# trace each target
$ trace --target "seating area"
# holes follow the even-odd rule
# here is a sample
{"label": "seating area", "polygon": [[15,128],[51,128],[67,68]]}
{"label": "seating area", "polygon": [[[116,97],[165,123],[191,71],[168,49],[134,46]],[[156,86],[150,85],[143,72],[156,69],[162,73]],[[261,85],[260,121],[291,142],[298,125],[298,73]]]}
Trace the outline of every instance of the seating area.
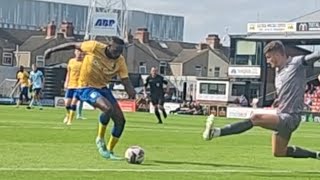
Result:
{"label": "seating area", "polygon": [[305,95],[304,99],[305,99],[306,110],[313,112],[320,112],[320,86],[307,85]]}

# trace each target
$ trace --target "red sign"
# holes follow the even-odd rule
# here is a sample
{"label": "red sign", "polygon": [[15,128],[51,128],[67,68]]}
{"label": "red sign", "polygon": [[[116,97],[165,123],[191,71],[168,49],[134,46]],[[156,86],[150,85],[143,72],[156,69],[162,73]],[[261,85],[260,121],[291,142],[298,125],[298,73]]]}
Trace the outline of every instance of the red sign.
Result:
{"label": "red sign", "polygon": [[118,103],[120,107],[122,110],[122,111],[127,112],[136,112],[136,101],[134,100],[119,100]]}

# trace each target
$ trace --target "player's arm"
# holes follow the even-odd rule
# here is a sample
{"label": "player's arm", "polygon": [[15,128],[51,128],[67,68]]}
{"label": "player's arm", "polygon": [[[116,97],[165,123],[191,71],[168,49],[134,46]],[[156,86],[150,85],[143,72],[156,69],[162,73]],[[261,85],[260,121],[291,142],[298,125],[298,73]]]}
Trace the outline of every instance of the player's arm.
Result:
{"label": "player's arm", "polygon": [[320,51],[316,51],[312,53],[304,56],[303,61],[304,59],[304,64],[312,64],[317,61],[320,60]]}
{"label": "player's arm", "polygon": [[19,71],[17,74],[17,80],[14,86],[14,87],[18,85],[17,84],[21,83],[20,82]]}
{"label": "player's arm", "polygon": [[128,94],[130,99],[134,99],[136,95],[135,89],[134,88],[129,78],[127,77],[125,78],[121,78],[121,81],[125,89],[125,90]]}
{"label": "player's arm", "polygon": [[170,89],[168,81],[163,78],[163,84],[167,85],[166,86],[166,93],[169,93]]}
{"label": "player's arm", "polygon": [[129,96],[130,100],[131,99],[135,98],[136,94],[136,92],[129,78],[129,76],[127,66],[125,62],[124,58],[119,61],[119,69],[118,74],[121,79],[121,81],[125,89],[125,90]]}
{"label": "player's arm", "polygon": [[144,95],[146,98],[147,94],[147,88],[149,84],[149,75],[146,79],[146,81],[143,88]]}
{"label": "player's arm", "polygon": [[68,42],[70,43],[65,43],[51,48],[47,49],[44,54],[45,59],[51,58],[50,57],[50,55],[55,52],[67,50],[80,49],[81,49],[81,47],[82,43],[80,42]]}
{"label": "player's arm", "polygon": [[65,79],[64,87],[66,90],[69,82],[69,78],[70,74],[69,75],[70,69],[69,64],[67,68],[67,73]]}

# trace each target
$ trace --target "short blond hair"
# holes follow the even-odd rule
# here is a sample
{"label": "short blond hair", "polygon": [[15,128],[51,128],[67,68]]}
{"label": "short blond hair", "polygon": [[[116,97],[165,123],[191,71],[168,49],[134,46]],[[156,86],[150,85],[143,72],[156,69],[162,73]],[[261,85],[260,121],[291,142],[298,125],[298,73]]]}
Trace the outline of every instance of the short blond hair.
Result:
{"label": "short blond hair", "polygon": [[264,54],[272,52],[277,52],[283,55],[287,54],[286,53],[285,47],[281,41],[272,41],[270,42],[265,46],[263,51],[264,53]]}

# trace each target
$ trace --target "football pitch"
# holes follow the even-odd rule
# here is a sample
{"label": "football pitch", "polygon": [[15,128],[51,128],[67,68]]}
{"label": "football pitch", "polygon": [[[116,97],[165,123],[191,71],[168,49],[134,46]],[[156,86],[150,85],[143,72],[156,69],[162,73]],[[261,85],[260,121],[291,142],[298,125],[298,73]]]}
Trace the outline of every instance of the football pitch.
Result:
{"label": "football pitch", "polygon": [[[202,140],[202,132],[206,117],[202,116],[192,116],[170,115],[163,125],[157,125],[154,115],[147,113],[126,113],[127,122],[125,131],[115,151],[119,155],[123,156],[126,149],[132,145],[139,145],[144,149],[146,154],[144,163],[140,165],[131,165],[124,161],[112,161],[103,159],[98,153],[95,145],[98,111],[83,111],[88,120],[75,120],[71,127],[66,127],[62,122],[65,114],[64,109],[45,108],[42,112],[38,109],[26,110],[23,106],[18,109],[12,106],[0,106],[0,180],[23,179],[50,179],[104,179],[119,180],[123,179],[136,180],[146,179],[150,180],[159,179],[167,180],[172,179],[194,180],[203,179],[293,179],[320,179],[320,161],[311,159],[304,159],[274,158],[271,153],[271,132],[259,128],[255,128],[248,132],[238,136],[224,137],[207,142]],[[303,123],[293,136],[291,144],[313,149],[320,150],[320,128],[318,123]],[[233,121],[226,119],[216,119],[215,124],[220,126]]]}

